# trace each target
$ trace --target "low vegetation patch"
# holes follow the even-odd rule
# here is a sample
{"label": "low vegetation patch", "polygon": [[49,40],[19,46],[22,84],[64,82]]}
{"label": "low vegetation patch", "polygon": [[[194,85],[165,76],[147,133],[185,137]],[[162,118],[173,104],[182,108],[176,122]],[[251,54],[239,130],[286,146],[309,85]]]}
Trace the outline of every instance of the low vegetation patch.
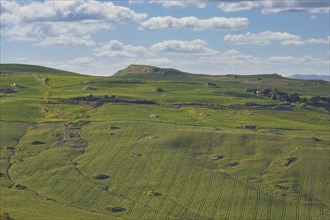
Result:
{"label": "low vegetation patch", "polygon": [[217,84],[210,82],[206,85],[210,88],[217,88],[218,87]]}
{"label": "low vegetation patch", "polygon": [[9,215],[8,213],[1,210],[0,211],[0,220],[13,220]]}
{"label": "low vegetation patch", "polygon": [[322,140],[316,137],[313,137],[311,138],[313,142],[320,141]]}
{"label": "low vegetation patch", "polygon": [[291,157],[285,158],[277,161],[277,164],[284,167],[287,167],[292,163],[297,160],[297,158],[292,156]]}
{"label": "low vegetation patch", "polygon": [[137,153],[131,153],[130,156],[133,157],[138,157],[143,156],[141,154]]}
{"label": "low vegetation patch", "polygon": [[19,184],[18,184],[14,187],[19,190],[23,190],[27,188],[26,186]]}
{"label": "low vegetation patch", "polygon": [[126,209],[122,207],[118,206],[113,206],[115,207],[108,207],[104,208],[104,210],[109,211],[114,213],[121,212],[125,211]]}
{"label": "low vegetation patch", "polygon": [[219,160],[224,158],[224,156],[222,155],[216,155],[209,157],[213,160]]}
{"label": "low vegetation patch", "polygon": [[87,104],[92,104],[94,108],[95,107],[98,107],[108,103],[115,103],[134,104],[157,104],[153,101],[143,100],[130,100],[121,98],[117,96],[111,95],[113,96],[104,95],[106,96],[94,96],[91,94],[87,96],[69,98],[67,99],[59,99],[55,100],[55,103],[60,103],[76,105]]}
{"label": "low vegetation patch", "polygon": [[257,129],[257,126],[253,125],[244,125],[246,126],[241,126],[237,128],[246,129]]}
{"label": "low vegetation patch", "polygon": [[153,91],[158,92],[166,92],[161,88],[157,88]]}
{"label": "low vegetation patch", "polygon": [[111,177],[105,174],[97,174],[97,175],[93,177],[96,179],[102,180],[107,179]]}
{"label": "low vegetation patch", "polygon": [[0,92],[3,93],[15,93],[15,90],[9,87],[4,88],[0,89]]}
{"label": "low vegetation patch", "polygon": [[159,118],[160,116],[155,114],[151,114],[150,117],[151,118]]}
{"label": "low vegetation patch", "polygon": [[85,87],[84,86],[82,90],[89,91],[93,90],[97,90],[97,88],[88,86]]}
{"label": "low vegetation patch", "polygon": [[145,193],[145,195],[150,196],[161,196],[161,194],[155,191],[149,191]]}
{"label": "low vegetation patch", "polygon": [[38,145],[45,144],[45,142],[37,140],[34,141],[30,143],[33,145]]}
{"label": "low vegetation patch", "polygon": [[232,161],[228,164],[231,166],[238,166],[239,164],[240,163],[236,161]]}

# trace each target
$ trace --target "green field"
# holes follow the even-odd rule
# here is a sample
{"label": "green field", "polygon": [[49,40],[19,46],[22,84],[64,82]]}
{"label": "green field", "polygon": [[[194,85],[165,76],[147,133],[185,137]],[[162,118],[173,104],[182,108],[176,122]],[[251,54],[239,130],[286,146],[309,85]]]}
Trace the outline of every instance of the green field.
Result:
{"label": "green field", "polygon": [[[276,75],[237,76],[231,75],[221,76],[193,75],[172,70],[158,70],[148,67],[133,66],[112,77],[87,76],[35,66],[1,65],[0,98],[1,109],[0,184],[0,219],[193,219],[289,219],[330,219],[330,160],[329,107],[300,102],[286,103],[263,96],[246,93],[245,88],[274,88],[287,93],[297,93],[302,97],[319,96],[329,98],[329,83],[322,81],[306,81],[289,79]],[[209,81],[216,84],[214,88],[208,86]],[[149,191],[156,192],[152,196],[146,195]],[[155,88],[161,88],[164,92],[157,92]],[[12,92],[3,92],[10,87]]]}

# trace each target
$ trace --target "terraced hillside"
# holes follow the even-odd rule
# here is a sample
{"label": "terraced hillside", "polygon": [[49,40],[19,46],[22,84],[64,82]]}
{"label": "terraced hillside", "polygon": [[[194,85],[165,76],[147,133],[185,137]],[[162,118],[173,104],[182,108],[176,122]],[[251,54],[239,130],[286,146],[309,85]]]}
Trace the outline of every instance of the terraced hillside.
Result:
{"label": "terraced hillside", "polygon": [[[112,77],[96,77],[44,71],[42,67],[32,72],[1,75],[1,105],[0,216],[15,219],[318,219],[330,219],[329,157],[330,153],[329,121],[329,83],[322,81],[304,81],[289,79],[276,75],[239,76],[231,75],[221,76],[193,75],[174,70],[133,65]],[[277,88],[277,97],[251,93],[245,88],[261,90]],[[299,101],[280,101],[284,94],[299,93]],[[14,69],[18,65],[10,67],[13,72],[22,72]]]}

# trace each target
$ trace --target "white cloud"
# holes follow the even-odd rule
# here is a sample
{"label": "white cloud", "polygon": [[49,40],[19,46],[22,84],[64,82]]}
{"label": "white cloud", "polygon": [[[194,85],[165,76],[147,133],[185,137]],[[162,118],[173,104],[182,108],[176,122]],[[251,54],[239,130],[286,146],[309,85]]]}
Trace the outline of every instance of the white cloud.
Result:
{"label": "white cloud", "polygon": [[300,36],[292,34],[285,32],[276,32],[266,31],[257,34],[253,34],[249,32],[245,34],[235,35],[229,34],[225,35],[224,40],[237,45],[252,45],[250,44],[259,45],[268,45],[272,43],[273,42],[278,42],[282,45],[295,45],[316,44],[328,44],[330,39],[330,38],[326,39],[308,39],[302,40]]}
{"label": "white cloud", "polygon": [[216,17],[205,19],[199,19],[193,16],[189,17],[185,17],[177,18],[169,16],[163,17],[154,17],[146,21],[142,22],[139,29],[143,30],[144,29],[154,30],[161,29],[183,29],[200,30],[204,30],[208,29],[213,30],[234,30],[244,28],[248,25],[249,22],[247,18],[243,17],[228,18],[224,17]]}
{"label": "white cloud", "polygon": [[[143,13],[137,13],[126,7],[117,6],[110,2],[101,2],[93,0],[88,1],[78,0],[76,1],[56,1],[34,2],[23,5],[20,5],[12,1],[7,1],[1,2],[1,8],[2,12],[0,17],[2,26],[1,30],[1,34],[12,40],[25,41],[33,41],[37,45],[41,46],[72,45],[93,45],[91,38],[94,33],[111,28],[114,24],[125,23],[130,21],[139,22],[148,16]],[[71,39],[68,43],[65,43],[63,39]]]}
{"label": "white cloud", "polygon": [[130,0],[128,1],[130,5],[137,4],[143,4],[144,2],[144,0]]}
{"label": "white cloud", "polygon": [[312,65],[316,66],[323,65],[329,65],[329,60],[323,60],[319,58],[315,58],[308,55],[306,55],[301,57],[283,56],[273,56],[268,58],[268,62],[269,61],[274,64],[286,64],[303,65],[301,64],[308,65]]}
{"label": "white cloud", "polygon": [[107,44],[99,48],[94,49],[96,57],[97,56],[104,57],[133,57],[137,55],[139,53],[147,52],[147,49],[141,46],[127,45],[126,45],[119,41],[115,40],[111,41]]}
{"label": "white cloud", "polygon": [[61,36],[47,37],[40,42],[38,43],[32,44],[35,46],[70,46],[75,45],[90,46],[95,45],[95,42],[88,37],[80,37],[65,35],[67,36]]}
{"label": "white cloud", "polygon": [[75,58],[72,60],[67,61],[68,64],[76,65],[80,65],[93,66],[96,62],[97,61],[93,58],[91,57],[79,57]]}
{"label": "white cloud", "polygon": [[295,35],[287,33],[288,32],[276,32],[267,31],[256,34],[253,34],[249,32],[245,34],[235,35],[229,34],[225,35],[224,40],[238,45],[245,44],[267,45],[269,44],[273,41],[279,41],[279,42],[292,40],[290,41],[296,41],[300,40],[300,36]]}
{"label": "white cloud", "polygon": [[213,56],[208,57],[204,56],[199,58],[200,59],[197,60],[203,64],[218,64],[222,66],[227,66],[236,67],[238,66],[245,67],[253,65],[262,64],[262,59],[258,57],[255,57],[251,55],[245,54],[239,51],[235,50],[230,50],[222,52],[218,51],[218,53],[213,55]]}
{"label": "white cloud", "polygon": [[329,35],[327,39],[322,39],[318,38],[318,39],[313,38],[304,40],[294,40],[284,41],[280,43],[283,45],[290,45],[297,46],[311,44],[309,45],[324,44],[330,44],[330,37]]}
{"label": "white cloud", "polygon": [[284,1],[272,0],[263,1],[253,0],[248,0],[250,1],[223,2],[218,5],[220,9],[226,12],[233,12],[249,10],[254,9],[259,9],[265,14],[284,12],[298,12],[300,11],[312,13],[329,13],[330,9],[329,6],[329,2],[322,0],[303,0],[305,1],[297,0],[288,0]]}
{"label": "white cloud", "polygon": [[164,41],[154,44],[150,47],[151,52],[154,53],[160,53],[164,52],[181,54],[182,55],[186,54],[205,55],[211,55],[217,53],[217,51],[209,48],[207,47],[208,43],[205,41],[200,39],[196,39],[196,40],[189,41],[185,41],[173,40]]}
{"label": "white cloud", "polygon": [[192,6],[200,8],[205,8],[207,0],[149,0],[149,3],[156,3],[161,5],[166,8],[183,8],[187,7]]}

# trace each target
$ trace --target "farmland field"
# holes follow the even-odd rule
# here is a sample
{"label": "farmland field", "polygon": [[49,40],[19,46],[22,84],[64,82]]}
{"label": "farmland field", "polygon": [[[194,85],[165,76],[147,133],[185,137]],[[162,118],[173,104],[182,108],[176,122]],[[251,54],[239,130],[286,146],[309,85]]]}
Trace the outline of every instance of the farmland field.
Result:
{"label": "farmland field", "polygon": [[[330,164],[329,107],[300,102],[289,103],[245,92],[245,88],[271,88],[290,93],[296,92],[307,99],[316,95],[329,98],[329,83],[322,81],[305,81],[288,79],[277,75],[249,76],[208,76],[184,74],[176,75],[137,74],[133,76],[121,75],[110,77],[93,77],[47,69],[29,68],[25,73],[23,67],[1,66],[3,72],[9,71],[14,73],[1,75],[0,89],[13,88],[14,93],[1,92],[1,108],[0,215],[16,219],[256,219],[330,219]],[[218,86],[213,88],[206,85],[211,82]],[[156,88],[161,88],[163,92],[157,92]]]}

